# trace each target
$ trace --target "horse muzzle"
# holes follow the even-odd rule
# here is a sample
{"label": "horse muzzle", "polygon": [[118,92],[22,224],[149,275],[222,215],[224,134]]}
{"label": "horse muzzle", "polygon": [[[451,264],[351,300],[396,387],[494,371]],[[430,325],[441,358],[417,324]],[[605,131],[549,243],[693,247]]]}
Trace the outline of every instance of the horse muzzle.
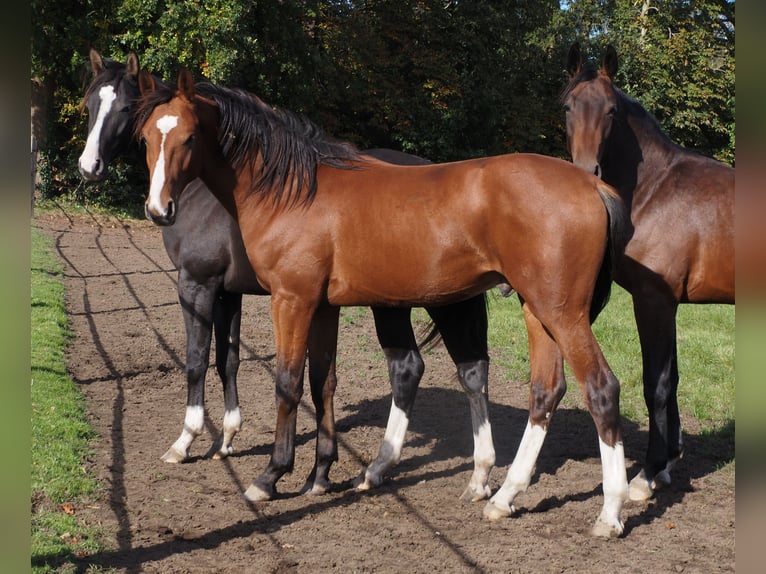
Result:
{"label": "horse muzzle", "polygon": [[166,209],[163,211],[158,211],[157,209],[150,206],[149,202],[145,202],[145,214],[147,218],[155,224],[161,226],[170,226],[174,224],[176,217],[176,211],[174,202],[170,200],[167,205]]}

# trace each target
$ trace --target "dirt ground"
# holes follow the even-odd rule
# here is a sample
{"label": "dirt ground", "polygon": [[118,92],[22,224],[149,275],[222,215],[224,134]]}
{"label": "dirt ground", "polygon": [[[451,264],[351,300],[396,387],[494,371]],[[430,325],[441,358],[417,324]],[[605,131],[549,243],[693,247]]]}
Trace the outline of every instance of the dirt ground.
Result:
{"label": "dirt ground", "polygon": [[[341,458],[331,472],[335,487],[322,497],[298,494],[313,463],[315,428],[307,391],[299,415],[295,471],[278,482],[280,497],[267,503],[249,504],[241,494],[269,462],[275,418],[273,377],[274,353],[267,297],[244,297],[239,395],[245,425],[234,442],[235,454],[222,462],[204,458],[223,418],[222,390],[213,367],[207,375],[207,431],[194,442],[191,461],[177,466],[161,462],[160,457],[181,432],[187,395],[183,368],[185,336],[176,290],[176,274],[164,250],[159,229],[146,222],[61,212],[38,214],[32,222],[52,238],[63,263],[73,338],[68,357],[69,370],[86,398],[89,417],[99,436],[89,463],[104,486],[98,503],[75,509],[78,514],[106,531],[111,549],[83,560],[108,571],[173,573],[464,572],[670,572],[705,573],[735,571],[735,472],[726,462],[734,456],[734,445],[709,440],[693,419],[684,418],[686,455],[675,471],[673,484],[645,503],[628,502],[624,509],[625,533],[621,539],[604,541],[587,534],[602,504],[601,471],[596,432],[587,412],[578,407],[558,410],[529,490],[517,498],[515,516],[494,523],[482,519],[483,503],[463,503],[459,499],[472,471],[472,439],[468,405],[443,346],[429,353],[401,463],[378,490],[358,494],[350,484],[376,453],[385,425],[391,398],[384,361],[376,340],[369,309],[347,309],[341,317],[336,404]],[[497,461],[489,482],[493,492],[502,484],[526,423],[527,382],[503,380],[498,368],[490,369],[490,402]],[[623,422],[629,479],[636,473],[647,442],[646,423]],[[569,393],[579,393],[573,381]]]}

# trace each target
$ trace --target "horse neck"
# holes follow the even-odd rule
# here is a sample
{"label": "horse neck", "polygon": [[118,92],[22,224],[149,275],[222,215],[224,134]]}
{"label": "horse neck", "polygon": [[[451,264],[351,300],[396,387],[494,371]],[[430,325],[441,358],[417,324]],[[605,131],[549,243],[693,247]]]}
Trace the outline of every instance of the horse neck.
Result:
{"label": "horse neck", "polygon": [[660,131],[656,123],[647,115],[633,113],[629,108],[622,116],[616,118],[602,158],[603,179],[618,190],[623,199],[630,205],[636,202],[643,202],[651,192],[657,179],[663,177],[672,160],[677,147],[665,134]]}

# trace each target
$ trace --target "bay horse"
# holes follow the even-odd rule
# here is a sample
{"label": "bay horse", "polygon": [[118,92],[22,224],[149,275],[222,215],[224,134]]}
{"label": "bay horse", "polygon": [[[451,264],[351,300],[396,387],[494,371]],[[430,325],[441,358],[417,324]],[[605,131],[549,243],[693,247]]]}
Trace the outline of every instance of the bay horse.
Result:
{"label": "bay horse", "polygon": [[[178,273],[177,289],[186,331],[186,356],[187,404],[183,430],[161,459],[172,464],[188,460],[192,443],[203,430],[205,381],[213,332],[216,340],[215,368],[223,384],[225,410],[222,432],[206,456],[221,460],[233,452],[233,440],[242,423],[237,392],[242,294],[267,295],[250,265],[237,223],[200,179],[191,180],[179,202],[180,210],[174,226],[161,229],[165,248]],[[495,456],[488,416],[487,391],[488,367],[486,302],[483,294],[445,307],[425,308],[436,328],[420,344],[441,338],[456,365],[459,382],[468,395],[474,431],[474,472],[461,498],[478,501],[489,496],[488,478]],[[93,78],[82,101],[89,114],[89,135],[78,168],[85,180],[98,181],[105,177],[110,160],[129,151],[137,143],[133,136],[140,65],[136,53],[130,53],[125,64],[103,57],[93,48],[89,55]],[[372,307],[378,338],[386,358],[393,395],[390,419],[378,455],[365,471],[361,487],[368,488],[379,485],[388,471],[398,462],[424,364],[412,328],[409,308]],[[309,376],[318,429],[315,465],[305,485],[306,492],[322,493],[330,486],[329,469],[338,456],[334,422],[333,399],[336,386],[335,361],[335,338],[316,333],[309,342]],[[389,149],[374,149],[367,152],[387,162],[402,164],[431,163],[423,158]]]}
{"label": "bay horse", "polygon": [[452,305],[506,282],[521,298],[530,342],[531,385],[529,418],[516,458],[502,487],[493,495],[482,512],[489,520],[511,515],[514,496],[527,488],[554,409],[565,391],[561,373],[565,359],[581,386],[598,432],[602,463],[604,504],[591,532],[599,536],[619,536],[624,531],[620,515],[628,489],[619,414],[619,386],[591,331],[591,322],[606,302],[612,282],[612,248],[620,248],[626,212],[616,192],[592,174],[588,174],[564,160],[532,154],[511,154],[444,164],[400,166],[385,163],[325,134],[314,123],[287,110],[275,110],[252,94],[203,82],[196,85],[189,70],[181,69],[176,87],[158,83],[147,73],[141,72],[137,133],[145,144],[151,182],[145,208],[147,217],[160,226],[174,225],[183,208],[180,202],[188,183],[199,177],[238,221],[248,256],[261,286],[270,293],[276,349],[276,436],[269,464],[243,494],[251,502],[271,499],[276,481],[294,465],[296,409],[302,393],[306,347],[313,337],[337,338],[339,307],[367,305],[384,307]]}
{"label": "bay horse", "polygon": [[632,234],[623,256],[617,262],[615,281],[631,294],[642,354],[644,395],[649,415],[649,441],[644,467],[630,482],[630,498],[642,501],[652,496],[656,489],[670,483],[670,471],[683,454],[682,435],[677,399],[679,377],[677,360],[676,315],[680,303],[735,303],[734,202],[735,170],[729,166],[676,144],[663,132],[655,118],[639,103],[613,85],[618,63],[616,50],[610,45],[603,56],[600,69],[589,63],[584,65],[579,43],[570,46],[567,65],[569,82],[561,96],[566,115],[567,141],[573,163],[615,187],[630,210]]}

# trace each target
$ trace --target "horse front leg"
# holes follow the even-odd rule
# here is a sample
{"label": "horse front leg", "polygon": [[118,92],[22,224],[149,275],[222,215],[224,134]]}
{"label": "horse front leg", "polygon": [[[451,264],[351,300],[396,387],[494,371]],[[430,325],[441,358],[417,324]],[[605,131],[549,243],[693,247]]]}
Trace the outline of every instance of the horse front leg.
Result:
{"label": "horse front leg", "polygon": [[485,296],[481,294],[466,301],[444,307],[428,308],[427,310],[441,334],[445,346],[457,368],[458,379],[469,400],[474,444],[473,458],[474,462],[474,470],[467,486],[461,495],[461,500],[474,502],[489,498],[491,491],[488,484],[490,472],[495,463],[495,453],[489,416],[488,389],[489,358],[487,340],[488,323]]}
{"label": "horse front leg", "polygon": [[642,352],[644,397],[649,417],[649,439],[645,463],[642,469],[630,482],[629,495],[632,500],[645,500],[651,497],[655,490],[671,483],[670,471],[683,454],[681,426],[677,400],[677,391],[679,380],[677,357],[676,323],[677,303],[671,297],[658,293],[640,293],[633,296],[634,310]]}
{"label": "horse front leg", "polygon": [[506,478],[502,486],[491,498],[484,509],[483,515],[490,520],[495,520],[512,514],[515,510],[513,503],[516,496],[528,488],[553,415],[566,390],[566,383],[562,356],[557,344],[525,303],[523,309],[528,333],[530,360],[529,418],[514,460],[508,470]]}
{"label": "horse front leg", "polygon": [[410,320],[411,308],[373,308],[377,335],[388,365],[390,383],[392,388],[392,404],[383,441],[380,446],[376,457],[362,472],[356,483],[357,490],[367,490],[380,486],[386,473],[399,462],[408,425],[417,390],[424,371],[424,364],[418,350]]}
{"label": "horse front leg", "polygon": [[164,462],[177,463],[185,461],[190,455],[191,443],[203,432],[204,416],[205,378],[208,366],[211,341],[213,307],[219,283],[212,279],[205,283],[201,283],[193,279],[182,268],[179,277],[177,289],[186,331],[186,358],[187,404],[183,428],[181,434],[161,458]]}
{"label": "horse front leg", "polygon": [[241,429],[242,421],[238,400],[237,381],[237,375],[240,363],[240,335],[242,300],[242,294],[222,291],[215,300],[213,314],[216,345],[216,369],[223,386],[224,404],[225,410],[221,435],[215,441],[206,456],[217,460],[224,459],[233,453],[233,440],[235,436]]}
{"label": "horse front leg", "polygon": [[272,294],[271,308],[274,330],[276,354],[276,419],[274,443],[271,457],[266,469],[245,491],[244,496],[249,501],[263,501],[272,499],[276,493],[276,482],[286,473],[292,471],[294,464],[297,411],[303,391],[303,383],[309,328],[316,307],[297,297],[288,297],[278,293]]}
{"label": "horse front leg", "polygon": [[312,400],[315,407],[317,427],[317,436],[315,464],[302,491],[312,494],[323,494],[330,488],[329,470],[332,464],[338,460],[337,438],[335,429],[334,396],[337,384],[336,371],[336,359],[339,311],[339,307],[321,306],[315,313],[310,329],[308,346],[309,378]]}

